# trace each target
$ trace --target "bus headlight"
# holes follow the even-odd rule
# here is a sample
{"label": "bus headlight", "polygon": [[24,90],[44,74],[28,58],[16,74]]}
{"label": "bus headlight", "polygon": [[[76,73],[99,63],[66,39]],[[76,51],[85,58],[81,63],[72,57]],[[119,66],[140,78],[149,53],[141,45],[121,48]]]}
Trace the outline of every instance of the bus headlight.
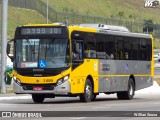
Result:
{"label": "bus headlight", "polygon": [[17,78],[15,77],[17,76],[13,76],[13,79],[15,82],[16,83],[20,86],[21,86],[21,83],[19,79]]}
{"label": "bus headlight", "polygon": [[16,76],[13,76],[13,80],[16,80],[17,79]]}
{"label": "bus headlight", "polygon": [[66,76],[62,78],[57,81],[57,86],[65,82],[69,79],[69,75]]}

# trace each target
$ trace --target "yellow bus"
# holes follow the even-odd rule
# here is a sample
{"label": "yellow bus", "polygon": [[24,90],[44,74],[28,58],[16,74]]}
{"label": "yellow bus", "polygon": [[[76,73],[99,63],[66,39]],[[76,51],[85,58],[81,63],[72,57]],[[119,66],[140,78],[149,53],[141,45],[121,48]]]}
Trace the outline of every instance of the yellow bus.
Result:
{"label": "yellow bus", "polygon": [[[87,102],[94,100],[99,93],[103,93],[108,94],[117,93],[118,99],[132,99],[136,90],[142,89],[151,86],[153,83],[154,70],[153,51],[153,39],[151,35],[138,33],[129,32],[127,28],[119,26],[115,26],[99,24],[84,24],[67,26],[63,24],[32,24],[19,27],[16,28],[14,39],[7,44],[7,54],[13,62],[13,89],[16,94],[31,94],[32,98],[35,103],[42,103],[45,98],[53,98],[57,96],[66,96],[73,97],[80,96],[80,101]],[[13,54],[10,54],[11,50],[11,42],[14,45]]]}

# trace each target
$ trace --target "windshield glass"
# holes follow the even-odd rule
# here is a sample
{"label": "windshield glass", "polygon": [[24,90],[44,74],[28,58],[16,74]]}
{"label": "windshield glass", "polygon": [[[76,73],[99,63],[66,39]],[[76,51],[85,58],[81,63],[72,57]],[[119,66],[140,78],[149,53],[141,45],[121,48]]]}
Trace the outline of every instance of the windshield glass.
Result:
{"label": "windshield glass", "polygon": [[68,39],[19,39],[17,40],[16,41],[16,66],[19,68],[55,68],[68,67],[69,65],[69,44]]}

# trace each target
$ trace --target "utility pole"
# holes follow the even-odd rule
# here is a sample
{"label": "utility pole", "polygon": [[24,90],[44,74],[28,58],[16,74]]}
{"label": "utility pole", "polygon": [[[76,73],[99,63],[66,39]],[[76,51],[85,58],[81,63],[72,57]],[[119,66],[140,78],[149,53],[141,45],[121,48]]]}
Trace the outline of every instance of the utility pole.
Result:
{"label": "utility pole", "polygon": [[4,93],[5,95],[6,91],[6,87],[4,79],[5,79],[5,73],[4,75],[6,68],[5,69],[6,65],[6,53],[7,37],[7,31],[8,15],[8,0],[2,0],[2,21],[1,25],[2,23],[2,27],[1,31],[2,30],[1,34],[2,38],[1,43],[1,76],[0,83],[1,89],[1,93]]}

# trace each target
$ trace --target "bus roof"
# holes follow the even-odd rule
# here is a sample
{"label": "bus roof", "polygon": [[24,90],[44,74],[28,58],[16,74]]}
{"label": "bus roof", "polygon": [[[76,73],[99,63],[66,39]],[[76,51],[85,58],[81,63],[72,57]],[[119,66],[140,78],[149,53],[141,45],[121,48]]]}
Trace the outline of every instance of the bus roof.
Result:
{"label": "bus roof", "polygon": [[80,26],[88,27],[93,28],[105,30],[119,31],[125,32],[129,32],[129,31],[126,27],[120,26],[109,25],[99,24],[80,24]]}
{"label": "bus roof", "polygon": [[[99,24],[81,24],[77,25],[71,25],[67,27],[71,28],[73,31],[75,30],[79,31],[78,30],[86,32],[93,32],[107,34],[115,35],[124,36],[133,37],[148,38],[152,38],[152,36],[148,34],[138,33],[134,33],[129,31],[126,27],[120,26],[109,25]],[[65,24],[61,23],[55,23],[51,24],[34,24],[22,25],[26,27],[29,26],[27,27],[34,26],[40,26],[44,27],[47,26],[45,27],[50,26],[65,26]]]}
{"label": "bus roof", "polygon": [[152,36],[148,34],[138,33],[134,33],[129,31],[126,27],[120,26],[105,25],[101,24],[82,24],[78,25],[75,25],[75,30],[79,30],[78,29],[82,30],[86,31],[84,30],[89,30],[89,29],[93,31],[95,30],[97,33],[109,34],[114,35],[123,36],[134,37],[147,38],[151,38]]}

